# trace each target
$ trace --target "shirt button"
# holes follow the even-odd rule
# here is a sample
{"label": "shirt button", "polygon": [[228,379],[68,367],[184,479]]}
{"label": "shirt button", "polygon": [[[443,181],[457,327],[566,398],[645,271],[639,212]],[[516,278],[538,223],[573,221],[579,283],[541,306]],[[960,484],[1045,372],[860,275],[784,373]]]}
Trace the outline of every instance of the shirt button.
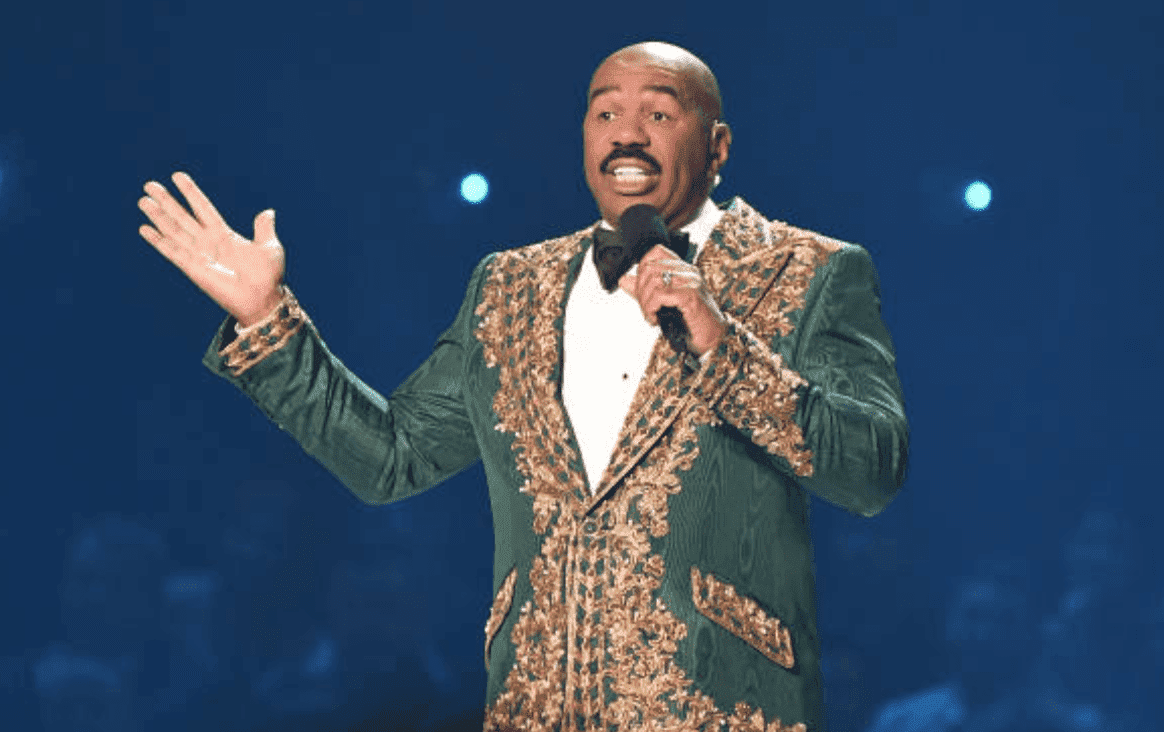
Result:
{"label": "shirt button", "polygon": [[625,373],[622,376],[623,381],[628,379],[628,375],[629,374]]}

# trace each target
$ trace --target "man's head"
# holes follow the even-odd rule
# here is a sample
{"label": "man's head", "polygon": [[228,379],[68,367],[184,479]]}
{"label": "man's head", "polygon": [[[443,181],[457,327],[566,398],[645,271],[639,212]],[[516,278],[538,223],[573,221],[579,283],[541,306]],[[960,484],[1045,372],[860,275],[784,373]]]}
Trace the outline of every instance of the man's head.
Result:
{"label": "man's head", "polygon": [[585,177],[603,217],[614,225],[629,206],[645,202],[659,209],[669,228],[677,229],[693,219],[712,188],[717,172],[727,160],[732,131],[722,120],[722,105],[717,82],[710,69],[700,59],[684,49],[666,43],[648,42],[625,47],[607,57],[593,74],[588,93],[588,110],[583,124]]}

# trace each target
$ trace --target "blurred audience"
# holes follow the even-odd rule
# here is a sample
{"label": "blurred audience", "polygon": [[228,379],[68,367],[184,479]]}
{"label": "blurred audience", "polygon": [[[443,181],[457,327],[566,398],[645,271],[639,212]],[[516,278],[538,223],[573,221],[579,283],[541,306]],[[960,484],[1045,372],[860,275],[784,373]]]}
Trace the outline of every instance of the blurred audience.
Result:
{"label": "blurred audience", "polygon": [[[235,511],[220,520],[218,539],[207,538],[203,566],[176,567],[163,534],[150,520],[107,514],[85,521],[70,541],[59,593],[65,638],[20,656],[0,656],[0,692],[32,702],[46,732],[245,730],[479,730],[482,691],[465,687],[460,657],[441,640],[470,634],[448,608],[429,606],[432,555],[444,541],[409,511],[352,509],[346,541],[337,543],[319,517],[307,516],[290,485],[261,479],[238,485]],[[1003,556],[980,559],[965,576],[953,578],[941,625],[949,668],[940,682],[877,704],[880,646],[872,632],[888,619],[872,605],[830,616],[850,632],[825,634],[822,652],[829,732],[1155,732],[1164,716],[1158,681],[1164,677],[1164,581],[1154,565],[1136,563],[1136,541],[1126,515],[1098,504],[1086,510],[1064,544],[1061,568],[1033,566],[1028,559]],[[895,528],[888,522],[840,533],[825,559],[852,576],[857,592],[901,576],[907,560]],[[1032,589],[1050,571],[1059,583],[1058,599],[1038,607]]]}
{"label": "blurred audience", "polygon": [[1133,539],[1130,523],[1116,510],[1096,506],[1087,510],[1063,550],[1065,586],[1056,608],[1040,625],[1041,652],[1034,669],[1036,684],[1034,703],[1036,717],[1049,728],[1069,732],[1100,730],[1107,732],[1130,732],[1139,728],[1147,691],[1155,694],[1159,683],[1140,679],[1131,671],[1144,646],[1146,629],[1142,613],[1135,612],[1136,598],[1144,596],[1143,589],[1134,585]]}
{"label": "blurred audience", "polygon": [[1031,732],[1026,672],[1037,647],[1034,641],[1034,615],[1029,591],[1030,567],[1026,561],[1005,557],[978,560],[971,574],[955,579],[945,622],[946,654],[950,662],[949,675],[943,682],[909,695],[892,700],[882,706],[868,730],[875,732]]}
{"label": "blurred audience", "polygon": [[152,713],[151,702],[168,683],[168,651],[163,640],[162,609],[162,580],[169,569],[169,552],[160,532],[144,520],[106,514],[93,519],[76,534],[70,545],[59,590],[62,623],[66,633],[65,641],[51,645],[36,662],[34,680],[41,702],[42,719],[47,730],[139,730]]}
{"label": "blurred audience", "polygon": [[33,674],[35,687],[41,699],[41,719],[45,732],[135,732],[146,729],[144,725],[148,712],[149,697],[140,690],[138,674],[141,665],[128,654],[117,658],[101,657],[80,651],[64,643],[57,643],[49,647],[35,663]]}
{"label": "blurred audience", "polygon": [[839,635],[831,634],[822,639],[822,669],[825,686],[826,719],[829,732],[859,732],[868,726],[873,709],[873,699],[869,689],[869,682],[876,670],[867,658],[867,652],[858,645]]}
{"label": "blurred audience", "polygon": [[976,571],[958,580],[946,621],[952,673],[943,683],[884,703],[869,728],[870,732],[1143,732],[1160,729],[1159,673],[1164,663],[1164,634],[1158,628],[1164,608],[1142,608],[1143,587],[1136,587],[1137,568],[1130,522],[1116,510],[1096,505],[1085,511],[1064,547],[1062,568],[1063,592],[1047,616],[1039,622],[1030,589],[1033,569],[1025,560],[1005,559],[979,562]]}

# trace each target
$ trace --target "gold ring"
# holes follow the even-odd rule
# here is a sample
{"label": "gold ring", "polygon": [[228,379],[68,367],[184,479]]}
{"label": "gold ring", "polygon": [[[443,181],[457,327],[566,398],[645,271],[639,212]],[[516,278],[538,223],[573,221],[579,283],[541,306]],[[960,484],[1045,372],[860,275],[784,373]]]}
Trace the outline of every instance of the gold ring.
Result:
{"label": "gold ring", "polygon": [[670,287],[672,277],[672,273],[668,271],[664,271],[661,276],[664,287]]}

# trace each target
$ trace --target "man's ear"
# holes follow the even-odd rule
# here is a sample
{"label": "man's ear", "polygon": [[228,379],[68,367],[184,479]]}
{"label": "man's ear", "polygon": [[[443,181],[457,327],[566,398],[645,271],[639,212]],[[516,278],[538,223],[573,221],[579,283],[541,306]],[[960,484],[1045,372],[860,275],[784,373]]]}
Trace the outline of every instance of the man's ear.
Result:
{"label": "man's ear", "polygon": [[709,172],[713,177],[726,162],[732,141],[732,135],[730,127],[727,123],[717,121],[712,124],[709,139]]}

